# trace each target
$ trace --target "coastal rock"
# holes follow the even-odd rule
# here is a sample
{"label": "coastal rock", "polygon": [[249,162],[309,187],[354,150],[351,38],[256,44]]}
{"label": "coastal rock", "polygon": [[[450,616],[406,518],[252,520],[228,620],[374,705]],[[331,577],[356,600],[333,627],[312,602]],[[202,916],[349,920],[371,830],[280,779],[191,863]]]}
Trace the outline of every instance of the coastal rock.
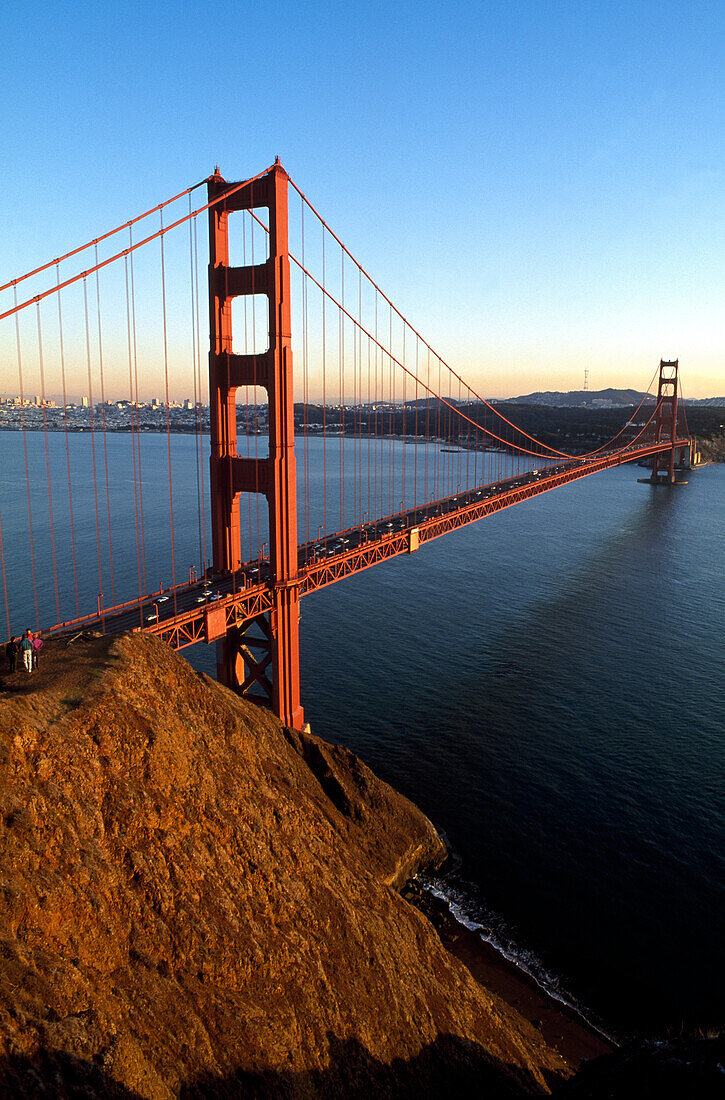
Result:
{"label": "coastal rock", "polygon": [[614,1053],[594,1060],[582,1067],[575,1076],[560,1089],[561,1100],[638,1100],[720,1100],[725,1094],[725,1036],[632,1041]]}
{"label": "coastal rock", "polygon": [[347,750],[290,729],[202,675],[153,637],[138,635],[47,644],[39,672],[6,684],[0,716],[0,1088],[12,1096],[137,1096],[434,1097],[501,1097],[542,1094],[569,1073],[566,1065],[515,1011],[476,983],[465,966],[446,952],[431,924],[396,891],[416,869],[439,865],[446,851],[430,821]]}

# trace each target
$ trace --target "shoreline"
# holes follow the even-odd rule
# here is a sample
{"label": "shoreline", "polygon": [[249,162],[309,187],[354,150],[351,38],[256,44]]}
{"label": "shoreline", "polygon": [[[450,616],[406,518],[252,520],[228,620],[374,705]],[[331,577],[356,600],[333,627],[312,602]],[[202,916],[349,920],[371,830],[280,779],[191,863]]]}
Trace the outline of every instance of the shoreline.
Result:
{"label": "shoreline", "polygon": [[585,1061],[616,1051],[617,1044],[573,1008],[544,989],[534,978],[475,931],[467,927],[456,918],[448,902],[414,879],[403,891],[403,896],[431,921],[447,951],[462,962],[481,986],[497,995],[540,1031],[546,1042],[561,1055],[575,1071]]}
{"label": "shoreline", "polygon": [[[394,433],[378,437],[386,442],[392,441],[413,446],[437,445],[442,447],[442,452],[451,454],[473,452],[499,454],[508,452],[500,447],[483,445],[458,443],[436,437],[425,437]],[[195,424],[171,424],[169,428],[163,423],[142,422],[136,425],[108,425],[104,430],[107,435],[178,435],[182,436],[197,435],[199,427]],[[20,422],[0,422],[0,432],[31,433],[57,433],[91,435],[90,424],[78,425],[27,423],[23,426]],[[307,439],[339,438],[356,439],[355,433],[329,430],[325,434],[321,431],[307,431]],[[725,448],[701,461],[693,469],[708,465],[725,463]],[[254,432],[248,431],[243,434],[249,438],[266,437],[268,433],[265,428]],[[202,427],[202,436],[210,436],[209,424]],[[576,452],[567,453],[566,458],[576,459],[582,456]],[[599,444],[606,445],[600,438]]]}

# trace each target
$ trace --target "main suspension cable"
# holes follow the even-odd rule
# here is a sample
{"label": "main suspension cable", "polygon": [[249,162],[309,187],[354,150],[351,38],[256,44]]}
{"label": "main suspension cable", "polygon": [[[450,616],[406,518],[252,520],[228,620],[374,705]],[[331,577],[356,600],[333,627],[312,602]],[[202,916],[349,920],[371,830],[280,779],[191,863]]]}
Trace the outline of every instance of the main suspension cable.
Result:
{"label": "main suspension cable", "polygon": [[[271,169],[267,169],[251,179],[240,182],[199,208],[195,209],[191,214],[187,214],[136,243],[89,268],[73,276],[61,283],[27,300],[0,314],[0,321],[26,308],[31,304],[41,300],[50,295],[89,276],[137,250],[154,240],[163,236],[195,216],[223,202],[235,193],[266,174]],[[133,222],[125,223],[131,228]],[[45,267],[52,266],[53,261]]]}
{"label": "main suspension cable", "polygon": [[[330,227],[292,178],[288,176],[289,183],[300,196],[319,220],[322,225],[338,244],[351,261],[361,270],[373,288],[385,301],[389,307],[414,334],[438,357],[434,350],[389,298]],[[519,428],[469,386],[470,391],[474,397],[493,412],[493,414],[534,443],[546,450],[561,457],[572,457],[544,444]],[[456,379],[466,384],[452,367],[442,359],[443,364]],[[290,253],[290,259],[295,258]]]}
{"label": "main suspension cable", "polygon": [[[308,271],[303,266],[291,253],[290,258],[300,269],[318,288],[347,318],[357,325],[356,320],[328,290]],[[365,335],[374,342],[383,354],[388,357],[392,368],[393,363],[413,379],[413,373],[361,324],[360,328]],[[449,411],[457,414],[480,431],[484,430],[481,425],[456,408],[442,396],[432,389],[428,391],[432,397],[436,398],[444,404]],[[488,430],[487,434],[508,448],[512,446],[505,439]],[[544,457],[540,451],[534,451],[524,447],[515,448],[539,458]],[[564,452],[555,451],[554,453],[559,457],[571,460],[578,458]],[[525,433],[521,433],[539,446],[545,446]],[[439,364],[446,365],[439,356]],[[420,379],[420,384],[426,388],[424,383]],[[323,347],[324,345],[324,327],[323,329]],[[390,392],[392,398],[392,380]],[[514,425],[511,426],[518,431]]]}
{"label": "main suspension cable", "polygon": [[0,293],[12,286],[16,286],[27,279],[44,271],[51,267],[59,264],[77,254],[95,246],[119,232],[133,225],[190,193],[209,181],[209,176],[171,198],[115,228],[90,241],[67,252],[63,255],[40,266],[0,286]]}

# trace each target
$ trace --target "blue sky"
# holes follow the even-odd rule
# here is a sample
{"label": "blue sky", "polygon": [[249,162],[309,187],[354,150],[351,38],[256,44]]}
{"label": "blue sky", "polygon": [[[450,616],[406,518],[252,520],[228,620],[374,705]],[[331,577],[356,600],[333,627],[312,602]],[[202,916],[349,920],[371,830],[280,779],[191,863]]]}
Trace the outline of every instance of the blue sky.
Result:
{"label": "blue sky", "polygon": [[285,167],[359,259],[432,344],[485,395],[506,396],[538,389],[580,389],[588,367],[591,387],[646,386],[659,358],[679,356],[687,397],[725,393],[725,232],[722,212],[725,195],[725,6],[721,3],[643,2],[369,3],[107,3],[4,4],[1,16],[4,175],[0,267],[3,282],[203,178],[218,164],[230,180],[257,173],[279,155]]}

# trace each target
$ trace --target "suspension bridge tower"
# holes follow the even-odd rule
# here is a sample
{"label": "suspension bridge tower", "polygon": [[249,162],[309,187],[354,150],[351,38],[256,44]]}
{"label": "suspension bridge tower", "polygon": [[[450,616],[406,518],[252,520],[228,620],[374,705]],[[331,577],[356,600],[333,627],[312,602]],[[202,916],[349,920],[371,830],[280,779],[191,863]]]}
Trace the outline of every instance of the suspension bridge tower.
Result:
{"label": "suspension bridge tower", "polygon": [[[259,493],[267,498],[269,517],[271,611],[231,627],[217,642],[218,680],[234,690],[269,705],[285,725],[300,729],[304,722],[300,698],[299,642],[299,593],[290,298],[290,270],[288,250],[288,177],[278,160],[268,172],[244,185],[225,181],[217,169],[208,182],[210,251],[209,279],[210,333],[211,494],[213,565],[216,572],[235,573],[241,565],[240,494]],[[269,456],[250,458],[237,455],[236,390],[241,386],[265,387],[268,396]],[[269,249],[267,261],[253,266],[229,266],[228,219],[231,212],[266,208],[268,213]],[[241,355],[233,350],[232,299],[246,295],[262,295],[267,297],[269,341],[266,351]]]}
{"label": "suspension bridge tower", "polygon": [[678,360],[670,361],[660,360],[657,406],[657,411],[655,419],[655,441],[671,440],[673,445],[670,450],[653,455],[651,481],[656,484],[675,484],[675,441],[677,437],[678,375]]}

